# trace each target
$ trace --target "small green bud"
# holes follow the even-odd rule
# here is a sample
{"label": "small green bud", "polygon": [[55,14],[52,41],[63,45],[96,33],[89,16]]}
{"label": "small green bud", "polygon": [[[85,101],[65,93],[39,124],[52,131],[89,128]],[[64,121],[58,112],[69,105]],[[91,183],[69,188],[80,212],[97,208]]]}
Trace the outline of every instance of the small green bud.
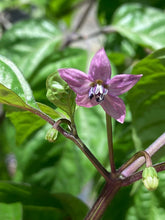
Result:
{"label": "small green bud", "polygon": [[158,177],[157,172],[154,167],[146,167],[143,172],[142,175],[142,180],[144,185],[147,189],[151,191],[155,190],[158,186],[159,182],[159,178]]}
{"label": "small green bud", "polygon": [[45,137],[46,140],[52,143],[56,141],[54,140],[56,140],[58,135],[58,131],[52,127],[52,128],[49,129],[46,134]]}

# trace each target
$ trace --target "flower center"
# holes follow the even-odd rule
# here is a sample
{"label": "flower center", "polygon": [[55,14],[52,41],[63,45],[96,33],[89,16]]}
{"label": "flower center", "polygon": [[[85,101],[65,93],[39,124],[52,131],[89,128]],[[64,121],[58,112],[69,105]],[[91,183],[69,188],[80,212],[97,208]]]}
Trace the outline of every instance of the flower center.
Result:
{"label": "flower center", "polygon": [[108,93],[108,89],[104,87],[101,83],[97,82],[97,84],[92,84],[92,86],[89,91],[89,97],[91,100],[94,96],[96,100],[98,102],[100,102],[104,100],[104,96]]}

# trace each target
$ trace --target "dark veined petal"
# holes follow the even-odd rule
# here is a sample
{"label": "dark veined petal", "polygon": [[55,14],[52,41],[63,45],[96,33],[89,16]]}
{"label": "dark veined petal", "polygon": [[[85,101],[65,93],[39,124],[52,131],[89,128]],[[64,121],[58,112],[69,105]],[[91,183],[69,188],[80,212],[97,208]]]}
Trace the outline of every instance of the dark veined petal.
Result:
{"label": "dark veined petal", "polygon": [[62,69],[58,69],[59,73],[63,80],[65,80],[73,91],[78,94],[88,94],[88,92],[90,88],[91,81],[88,79],[88,75],[81,71],[76,69],[70,68],[66,68]]}
{"label": "dark veined petal", "polygon": [[86,95],[77,95],[76,99],[76,103],[77,105],[89,108],[95,106],[99,104],[100,103],[96,102],[95,98],[91,99],[90,99],[88,94],[84,94]]}
{"label": "dark veined petal", "polygon": [[115,96],[120,95],[126,92],[132,88],[139,80],[142,76],[143,75],[138,75],[124,74],[120,74],[115,76],[110,80],[109,81],[108,89],[110,93],[111,94]]}
{"label": "dark veined petal", "polygon": [[102,108],[104,109],[106,113],[117,120],[118,122],[123,123],[125,118],[126,111],[125,109],[125,105],[123,101],[123,100],[116,96],[112,96],[108,94],[104,97],[104,101],[101,104]]}
{"label": "dark veined petal", "polygon": [[111,75],[111,69],[110,62],[106,54],[104,49],[102,48],[96,53],[92,59],[91,63],[90,64],[89,72],[88,74],[91,81],[100,80],[101,80],[105,83],[110,79]]}

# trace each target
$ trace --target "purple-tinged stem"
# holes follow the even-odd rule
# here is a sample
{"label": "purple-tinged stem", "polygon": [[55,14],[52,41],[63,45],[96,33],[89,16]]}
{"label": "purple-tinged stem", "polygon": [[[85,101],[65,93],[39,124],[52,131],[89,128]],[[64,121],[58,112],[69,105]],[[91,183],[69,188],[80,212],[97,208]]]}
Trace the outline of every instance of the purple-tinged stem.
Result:
{"label": "purple-tinged stem", "polygon": [[148,167],[152,166],[152,161],[150,155],[145,151],[140,151],[138,152],[124,164],[118,169],[117,173],[121,174],[123,170],[124,170],[131,164],[139,158],[142,157],[146,158],[145,159],[146,167]]}
{"label": "purple-tinged stem", "polygon": [[[130,176],[122,180],[121,186],[127,186],[141,179],[142,179],[142,172],[144,171],[141,171],[137,172]],[[165,162],[160,163],[152,166],[157,170],[155,171],[159,172],[164,171],[165,169]]]}
{"label": "purple-tinged stem", "polygon": [[113,176],[116,172],[114,160],[113,146],[112,133],[112,128],[111,115],[110,117],[107,113],[106,115],[106,119],[107,133],[108,148],[109,150],[109,157],[111,169],[111,172],[112,178]]}
{"label": "purple-tinged stem", "polygon": [[110,203],[113,198],[120,188],[120,182],[114,181],[112,181],[108,183],[107,182],[103,189],[100,195],[97,200],[94,204],[92,208],[87,215],[85,219],[86,220],[97,220],[101,219],[101,218],[105,211],[107,207]]}
{"label": "purple-tinged stem", "polygon": [[[151,156],[153,156],[159,149],[165,145],[165,131],[160,137],[155,140],[156,141],[152,143],[145,151]],[[145,159],[141,157],[142,158],[139,158],[135,161],[129,166],[124,170],[123,170],[121,174],[126,177],[129,177],[131,175],[143,165],[145,161]]]}
{"label": "purple-tinged stem", "polygon": [[36,109],[29,108],[31,109],[25,109],[29,111],[30,111],[35,114],[42,118],[50,124],[62,134],[62,135],[71,140],[75,143],[86,156],[91,162],[102,176],[104,177],[106,181],[109,181],[110,179],[110,174],[102,165],[97,159],[90,151],[87,147],[79,138],[77,133],[75,137],[72,133],[69,133],[63,129],[60,125],[60,123],[66,123],[70,126],[71,126],[71,122],[69,120],[65,119],[61,119],[56,122],[50,117],[44,113]]}
{"label": "purple-tinged stem", "polygon": [[104,177],[106,181],[109,181],[110,179],[110,174],[102,165],[97,159],[90,151],[87,147],[81,140],[78,136],[79,135],[75,136],[71,133],[69,133],[62,128],[62,127],[58,125],[57,127],[55,122],[55,126],[58,131],[64,136],[69,139],[73,141],[86,156],[91,162],[102,176]]}

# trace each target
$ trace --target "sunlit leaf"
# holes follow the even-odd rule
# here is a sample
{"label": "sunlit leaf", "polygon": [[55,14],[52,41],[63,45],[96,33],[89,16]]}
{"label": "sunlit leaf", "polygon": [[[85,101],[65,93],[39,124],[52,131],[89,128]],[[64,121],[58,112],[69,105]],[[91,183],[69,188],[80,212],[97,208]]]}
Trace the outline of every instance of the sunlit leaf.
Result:
{"label": "sunlit leaf", "polygon": [[148,47],[152,49],[159,49],[165,46],[165,37],[164,39],[165,31],[165,25],[164,27],[165,20],[165,16],[163,11],[162,10],[149,7],[136,3],[132,4],[126,4],[120,7],[115,13],[113,17],[112,24],[117,32],[126,37],[134,42],[143,46]]}
{"label": "sunlit leaf", "polygon": [[37,108],[39,107],[37,105],[32,94],[32,92],[28,84],[24,78],[22,74],[19,70],[16,66],[14,66],[16,65],[6,58],[2,56],[0,56],[0,102],[4,104],[9,104],[17,107],[28,108],[30,108],[27,106],[29,106]]}

